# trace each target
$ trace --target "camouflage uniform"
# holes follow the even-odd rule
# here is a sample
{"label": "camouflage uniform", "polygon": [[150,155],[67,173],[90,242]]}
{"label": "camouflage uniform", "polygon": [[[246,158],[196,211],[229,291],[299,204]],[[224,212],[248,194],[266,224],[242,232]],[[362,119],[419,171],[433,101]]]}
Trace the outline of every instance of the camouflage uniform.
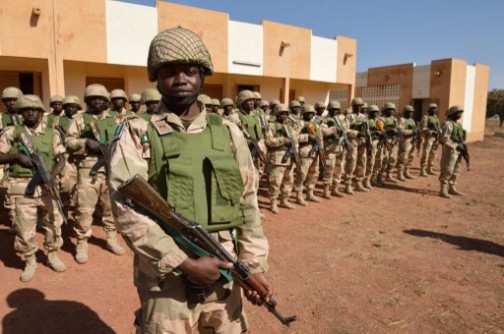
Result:
{"label": "camouflage uniform", "polygon": [[[441,135],[441,127],[439,119],[436,114],[436,112],[432,112],[432,115],[425,115],[422,119],[420,126],[422,133],[423,140],[421,160],[420,161],[421,168],[420,173],[421,176],[427,176],[427,174],[436,175],[436,174],[433,170],[433,166],[437,151],[439,143],[439,139]],[[437,104],[430,104],[429,110],[437,110]]]}
{"label": "camouflage uniform", "polygon": [[[398,180],[403,181],[407,178],[413,178],[409,172],[409,169],[414,158],[414,152],[416,140],[416,136],[418,132],[418,130],[414,120],[410,118],[401,117],[399,121],[398,128],[399,134],[399,149],[397,166],[397,170]],[[414,111],[412,106],[407,105],[404,109],[404,113],[411,113]]]}
{"label": "camouflage uniform", "polygon": [[460,151],[460,147],[465,141],[466,132],[453,116],[457,113],[462,114],[463,110],[461,106],[452,106],[448,111],[448,120],[443,124],[440,142],[442,145],[442,153],[440,165],[441,169],[439,179],[441,188],[440,193],[441,197],[449,198],[448,193],[459,195],[463,195],[456,187],[460,170],[461,161],[462,157]]}
{"label": "camouflage uniform", "polygon": [[[366,145],[365,138],[361,135],[363,132],[363,124],[367,118],[363,113],[348,113],[346,117],[349,128],[347,135],[352,145],[352,151],[346,153],[345,170],[345,193],[352,195],[353,191],[352,183],[355,179],[356,184],[359,188],[359,190],[367,191],[362,186],[362,180],[364,176],[366,165]],[[352,100],[352,108],[362,108],[363,103],[362,98],[356,98]]]}
{"label": "camouflage uniform", "polygon": [[[75,216],[76,222],[74,229],[77,235],[77,246],[76,261],[79,263],[84,263],[88,261],[87,249],[87,240],[91,237],[92,233],[91,227],[93,220],[93,214],[96,208],[97,203],[99,202],[102,210],[102,220],[106,234],[107,242],[107,248],[117,255],[123,254],[124,250],[117,244],[116,231],[110,205],[109,192],[105,167],[101,167],[95,176],[90,176],[91,169],[101,157],[88,151],[86,143],[87,139],[98,140],[90,127],[90,123],[96,124],[102,140],[106,143],[110,143],[116,124],[116,118],[107,110],[95,115],[89,112],[75,115],[68,129],[66,140],[66,147],[69,153],[74,155],[78,171],[78,180],[76,192],[77,207]],[[104,87],[100,85],[88,85],[87,90],[92,86]]]}
{"label": "camouflage uniform", "polygon": [[386,180],[393,183],[397,182],[392,176],[391,174],[395,166],[398,152],[398,134],[399,136],[397,120],[393,115],[388,116],[385,114],[387,111],[394,112],[396,107],[393,103],[386,103],[383,109],[384,115],[378,119],[382,122],[386,137],[385,141],[379,152],[377,153],[377,157],[375,163],[375,170],[377,170],[377,174],[376,178],[378,184],[383,185],[383,173],[386,173]]}
{"label": "camouflage uniform", "polygon": [[[271,211],[278,214],[278,199],[280,196],[280,205],[290,209],[296,208],[288,202],[293,185],[293,179],[295,163],[291,156],[287,154],[292,144],[297,151],[297,140],[294,129],[286,122],[282,123],[278,121],[268,123],[265,142],[268,149],[268,162],[271,168],[269,175],[269,196],[271,204]],[[278,118],[279,113],[287,113],[290,111],[284,104],[276,105],[275,114]]]}
{"label": "camouflage uniform", "polygon": [[[7,193],[13,200],[15,215],[14,225],[16,232],[14,247],[17,253],[27,264],[21,277],[21,281],[28,281],[34,276],[36,269],[36,253],[39,249],[35,240],[38,212],[42,213],[42,227],[45,232],[44,247],[48,253],[48,263],[56,271],[60,272],[65,271],[66,267],[57,256],[56,252],[63,244],[61,232],[61,227],[63,220],[56,203],[46,189],[39,185],[34,190],[34,195],[24,195],[29,182],[35,174],[35,170],[24,167],[17,163],[11,163],[9,167],[9,179]],[[29,136],[35,150],[43,159],[50,172],[56,163],[57,157],[65,153],[65,148],[62,143],[59,133],[47,127],[44,122],[40,121],[35,127],[31,128],[22,125],[12,126],[5,128],[0,138],[0,153],[12,155],[21,153],[18,145],[22,143],[18,135],[24,132]],[[28,108],[37,109],[42,113],[44,109],[40,99],[33,95],[24,95],[18,99],[17,104],[19,109]]]}
{"label": "camouflage uniform", "polygon": [[379,150],[379,143],[381,139],[381,133],[376,123],[376,115],[379,111],[379,107],[376,105],[370,105],[368,111],[371,114],[367,121],[371,138],[370,152],[367,152],[367,160],[364,180],[363,181],[363,186],[368,189],[372,189],[371,182],[372,177],[376,174],[375,170],[375,166],[377,154]]}

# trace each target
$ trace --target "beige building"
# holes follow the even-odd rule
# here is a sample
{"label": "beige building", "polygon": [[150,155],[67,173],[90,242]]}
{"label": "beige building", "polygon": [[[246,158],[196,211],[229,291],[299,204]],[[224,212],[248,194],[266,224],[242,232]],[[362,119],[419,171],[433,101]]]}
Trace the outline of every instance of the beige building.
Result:
{"label": "beige building", "polygon": [[241,88],[249,88],[260,92],[265,100],[278,99],[286,102],[301,95],[310,102],[327,101],[331,90],[344,90],[349,99],[354,89],[356,73],[356,43],[354,39],[339,36],[333,39],[313,36],[311,30],[264,20],[258,25],[229,20],[229,14],[164,2],[157,2],[156,7],[141,6],[118,1],[102,0],[1,0],[0,5],[0,89],[10,85],[18,86],[26,93],[36,93],[47,103],[50,96],[56,94],[82,96],[86,85],[95,82],[104,84],[108,89],[122,88],[129,94],[139,92],[154,85],[147,80],[146,64],[149,42],[158,32],[170,27],[181,26],[192,30],[200,35],[209,49],[214,62],[215,74],[206,80],[205,93],[215,98],[234,97]]}
{"label": "beige building", "polygon": [[[446,118],[446,110],[453,105],[461,105],[464,109],[462,121],[463,126],[468,132],[468,142],[484,140],[484,132],[489,75],[489,67],[481,64],[469,64],[465,61],[456,59],[433,60],[429,65],[417,66],[413,63],[372,68],[365,72],[357,73],[355,96],[362,96],[365,101],[370,104],[376,104],[382,107],[385,102],[394,102],[398,107],[399,115],[404,105],[411,104],[415,109],[414,117],[418,122],[427,111],[430,103],[436,103],[439,107],[439,116],[442,121]],[[334,97],[338,92],[331,92]],[[345,91],[338,93],[343,96]]]}

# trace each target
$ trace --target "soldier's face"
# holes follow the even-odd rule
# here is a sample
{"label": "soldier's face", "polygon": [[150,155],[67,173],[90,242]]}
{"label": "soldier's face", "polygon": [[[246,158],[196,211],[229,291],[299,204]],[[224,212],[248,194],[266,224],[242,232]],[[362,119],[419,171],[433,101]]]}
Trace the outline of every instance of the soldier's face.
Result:
{"label": "soldier's face", "polygon": [[268,106],[265,106],[261,107],[261,108],[266,115],[268,112],[269,111]]}
{"label": "soldier's face", "polygon": [[199,67],[191,65],[173,64],[169,64],[162,67],[158,72],[158,89],[159,91],[167,102],[176,106],[189,106],[195,103],[198,95],[202,88],[203,77],[203,73],[201,73]]}
{"label": "soldier's face", "polygon": [[323,108],[317,108],[316,111],[318,116],[320,116],[324,113],[325,109]]}
{"label": "soldier's face", "polygon": [[438,110],[437,108],[430,108],[428,112],[429,112],[429,116],[430,114],[431,116],[437,114]]}
{"label": "soldier's face", "polygon": [[284,123],[287,119],[288,117],[288,113],[286,112],[282,112],[277,115],[277,119],[280,123]]}
{"label": "soldier's face", "polygon": [[132,111],[137,112],[139,110],[140,106],[140,102],[130,102],[131,107]]}
{"label": "soldier's face", "polygon": [[299,107],[295,106],[297,107],[292,107],[291,110],[292,113],[296,115],[298,115],[300,111],[301,107]]}
{"label": "soldier's face", "polygon": [[386,109],[384,112],[385,116],[390,117],[392,114],[394,110],[392,109]]}
{"label": "soldier's face", "polygon": [[223,114],[225,115],[229,115],[233,110],[233,106],[231,105],[227,105],[229,106],[224,106],[223,110]]}
{"label": "soldier's face", "polygon": [[10,111],[15,110],[16,103],[17,99],[13,98],[9,98],[7,99],[3,99],[4,104],[6,108],[6,109]]}
{"label": "soldier's face", "polygon": [[52,102],[51,105],[50,105],[53,110],[54,113],[58,115],[61,114],[61,113],[63,110],[62,102],[56,101],[57,102]]}
{"label": "soldier's face", "polygon": [[314,116],[314,113],[312,112],[307,112],[309,113],[304,113],[303,115],[303,119],[308,122],[309,121],[311,121]]}
{"label": "soldier's face", "polygon": [[328,112],[331,117],[333,117],[339,113],[340,109],[329,109]]}
{"label": "soldier's face", "polygon": [[374,119],[375,119],[377,115],[377,111],[370,111],[369,114],[369,118]]}
{"label": "soldier's face", "polygon": [[107,109],[108,107],[108,102],[104,97],[98,96],[89,96],[91,97],[87,97],[85,101],[89,108],[93,113],[98,113]]}
{"label": "soldier's face", "polygon": [[122,98],[116,98],[112,99],[112,102],[114,109],[122,109],[125,104],[126,100]]}
{"label": "soldier's face", "polygon": [[213,105],[212,108],[212,112],[217,113],[218,113],[219,107],[220,106],[217,106]]}
{"label": "soldier's face", "polygon": [[243,109],[247,112],[249,112],[253,110],[254,108],[255,101],[254,99],[251,99],[244,101],[242,104]]}
{"label": "soldier's face", "polygon": [[353,113],[357,114],[361,112],[362,110],[362,105],[356,105],[352,106],[352,109]]}
{"label": "soldier's face", "polygon": [[34,108],[26,108],[21,111],[21,113],[23,117],[23,124],[29,127],[34,127],[38,122],[40,118],[40,114],[41,114],[39,110]]}
{"label": "soldier's face", "polygon": [[71,118],[77,113],[78,109],[77,105],[69,104],[67,106],[66,104],[64,108],[65,114],[68,118]]}
{"label": "soldier's face", "polygon": [[147,112],[152,113],[156,113],[158,111],[159,105],[159,101],[148,101],[145,103],[147,110]]}
{"label": "soldier's face", "polygon": [[455,114],[455,120],[457,120],[461,119],[463,111],[457,111]]}

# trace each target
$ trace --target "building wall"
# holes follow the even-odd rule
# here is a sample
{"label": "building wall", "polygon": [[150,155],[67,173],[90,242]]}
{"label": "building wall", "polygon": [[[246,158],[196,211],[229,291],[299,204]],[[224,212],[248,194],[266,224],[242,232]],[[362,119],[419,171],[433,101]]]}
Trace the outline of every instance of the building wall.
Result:
{"label": "building wall", "polygon": [[228,48],[229,52],[228,65],[229,73],[253,75],[263,75],[264,63],[264,52],[263,47],[264,43],[263,32],[263,27],[260,25],[245,23],[234,21],[229,21],[228,40]]}
{"label": "building wall", "polygon": [[473,116],[474,112],[474,103],[475,81],[475,77],[476,71],[475,66],[467,65],[466,70],[466,84],[464,92],[465,92],[465,97],[463,106],[464,110],[462,121],[462,125],[466,131],[471,132]]}
{"label": "building wall", "polygon": [[107,62],[111,64],[118,64],[142,66],[146,66],[149,46],[152,39],[158,32],[158,17],[156,8],[126,3],[118,1],[106,1],[106,25],[107,47]]}
{"label": "building wall", "polygon": [[337,57],[337,41],[325,38],[315,36],[311,36],[311,51],[310,74],[309,80],[320,81],[335,82],[337,77],[337,62],[333,62]]}
{"label": "building wall", "polygon": [[486,108],[488,92],[489,72],[490,70],[488,66],[479,64],[477,64],[473,66],[475,67],[474,102],[472,122],[471,131],[468,135],[467,141],[480,141],[484,139],[485,124],[486,114]]}
{"label": "building wall", "polygon": [[353,96],[353,88],[355,87],[356,73],[357,51],[357,40],[346,37],[340,36],[336,37],[338,47],[337,66],[337,82],[346,84],[350,85],[350,91],[351,95],[350,98],[354,97]]}
{"label": "building wall", "polygon": [[429,86],[430,78],[430,65],[423,66],[415,66],[413,72],[413,81],[412,94],[412,98],[417,99],[425,99],[429,98],[430,90],[430,84]]}

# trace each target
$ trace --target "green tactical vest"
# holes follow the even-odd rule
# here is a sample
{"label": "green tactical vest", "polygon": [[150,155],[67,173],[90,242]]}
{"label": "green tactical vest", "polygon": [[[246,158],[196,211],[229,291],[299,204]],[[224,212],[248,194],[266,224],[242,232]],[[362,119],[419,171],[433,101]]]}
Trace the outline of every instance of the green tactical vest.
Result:
{"label": "green tactical vest", "polygon": [[[284,128],[283,124],[279,123],[280,122],[276,122],[274,123],[275,129],[273,136],[276,138],[281,138],[283,137],[290,138],[290,136],[286,131]],[[284,145],[276,147],[273,148],[269,148],[268,151],[279,151],[277,150],[287,151],[290,147],[290,145]]]}
{"label": "green tactical vest", "polygon": [[395,129],[396,127],[396,120],[394,116],[389,116],[391,117],[382,117],[382,120],[384,124],[384,129]]}
{"label": "green tactical vest", "polygon": [[450,123],[451,121],[453,128],[453,130],[450,137],[453,142],[458,143],[464,143],[465,133],[461,124],[455,121],[449,120]]}
{"label": "green tactical vest", "polygon": [[408,130],[415,130],[417,129],[415,121],[412,119],[404,119],[405,123],[405,129]]}
{"label": "green tactical vest", "polygon": [[441,128],[439,120],[440,119],[436,116],[428,116],[427,121],[427,125],[428,129],[436,131],[441,132]]}
{"label": "green tactical vest", "polygon": [[[340,126],[341,124],[334,118],[339,116],[335,116],[333,117],[327,117],[325,120],[326,125],[330,128],[334,128],[335,127],[340,128]],[[339,132],[337,132],[334,134],[324,138],[324,140],[327,145],[332,144],[336,142],[339,142],[340,138],[340,136]]]}
{"label": "green tactical vest", "polygon": [[103,142],[107,144],[111,142],[116,125],[116,117],[114,116],[109,117],[101,119],[96,119],[92,114],[88,113],[84,113],[82,116],[84,120],[84,129],[82,130],[81,137],[82,138],[96,139],[89,125],[93,121],[96,123],[100,137]]}
{"label": "green tactical vest", "polygon": [[253,112],[249,115],[246,114],[240,110],[238,113],[242,125],[247,131],[251,137],[258,141],[263,138],[263,134],[261,125],[259,120],[258,117],[253,114]]}
{"label": "green tactical vest", "polygon": [[[53,146],[53,139],[54,133],[52,129],[46,127],[44,134],[38,135],[31,134],[30,136],[35,152],[40,155],[46,164],[49,171],[52,171],[56,161],[56,157]],[[25,168],[18,164],[11,164],[9,167],[9,177],[18,178],[30,178],[34,176],[34,170],[30,168]],[[20,145],[21,144],[17,139],[19,134],[25,131],[24,126],[16,126],[14,132],[14,138],[16,138],[9,154],[17,154],[21,152]]]}
{"label": "green tactical vest", "polygon": [[380,138],[379,133],[380,132],[379,129],[376,124],[376,121],[377,120],[369,118],[371,119],[368,119],[369,130],[372,136],[372,139],[378,139]]}
{"label": "green tactical vest", "polygon": [[356,117],[354,122],[350,125],[350,129],[358,131],[362,131],[363,125],[363,121],[358,117]]}
{"label": "green tactical vest", "polygon": [[[312,134],[308,129],[308,124],[310,124],[310,122],[306,122],[302,129],[300,133],[303,134]],[[313,123],[315,127],[317,137],[322,138],[322,134],[320,128],[317,124]],[[311,144],[311,142],[307,142],[305,143],[300,143],[300,146]]]}
{"label": "green tactical vest", "polygon": [[72,119],[69,118],[65,115],[61,116],[58,121],[59,125],[64,132],[66,134],[71,123]]}
{"label": "green tactical vest", "polygon": [[219,115],[207,114],[208,126],[203,132],[196,134],[187,134],[174,130],[161,136],[151,122],[147,131],[151,149],[151,155],[148,172],[149,182],[167,201],[174,210],[186,218],[200,224],[210,232],[234,228],[243,224],[243,215],[240,205],[240,200],[244,190],[243,183],[238,165],[231,150],[231,140],[229,132],[226,126],[222,125],[222,119]]}
{"label": "green tactical vest", "polygon": [[[13,120],[11,116],[6,112],[5,112],[1,114],[2,124],[3,128],[8,127],[6,126],[11,126],[15,125]],[[18,118],[18,124],[21,124],[19,120]],[[13,117],[16,117],[18,115],[13,115]]]}
{"label": "green tactical vest", "polygon": [[53,128],[53,125],[56,119],[60,118],[60,116],[56,116],[56,115],[52,113],[47,116],[47,127],[52,128]]}

